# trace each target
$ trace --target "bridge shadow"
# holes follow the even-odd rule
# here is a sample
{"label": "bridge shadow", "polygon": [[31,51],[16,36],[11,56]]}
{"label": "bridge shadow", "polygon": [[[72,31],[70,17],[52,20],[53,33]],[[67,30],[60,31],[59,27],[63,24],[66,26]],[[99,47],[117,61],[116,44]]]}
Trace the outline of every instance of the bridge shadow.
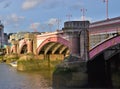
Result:
{"label": "bridge shadow", "polygon": [[120,88],[120,59],[119,54],[116,55],[111,58],[112,59],[106,60],[104,59],[104,55],[102,54],[101,54],[92,60],[88,61],[87,66],[88,72],[87,70],[88,74],[88,83],[90,88]]}
{"label": "bridge shadow", "polygon": [[[104,55],[102,52],[101,54],[97,56],[93,59],[88,61],[87,63],[87,67],[88,81],[87,85],[86,85],[83,87],[80,86],[81,87],[77,86],[79,87],[66,87],[67,81],[70,81],[72,77],[73,76],[69,73],[68,72],[65,74],[57,76],[53,76],[53,89],[82,89],[86,88],[90,89],[88,88],[93,89],[94,87],[94,89],[98,88],[96,89],[116,89],[120,88],[120,53],[117,54],[110,58],[111,59],[106,60],[104,59]],[[80,81],[82,82],[75,82],[80,84],[79,85],[84,81]],[[79,74],[77,77],[77,79],[79,75],[80,76]]]}

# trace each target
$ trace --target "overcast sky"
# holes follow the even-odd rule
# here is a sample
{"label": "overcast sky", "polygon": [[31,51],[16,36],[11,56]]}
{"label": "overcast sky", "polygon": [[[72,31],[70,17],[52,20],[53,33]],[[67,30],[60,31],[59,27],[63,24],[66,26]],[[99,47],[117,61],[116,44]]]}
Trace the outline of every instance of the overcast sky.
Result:
{"label": "overcast sky", "polygon": [[[83,16],[81,9],[84,8],[85,8],[85,18],[86,20],[90,20],[90,22],[93,22],[102,20],[106,19],[106,3],[102,1],[105,1],[103,0],[0,0],[0,18],[5,27],[4,29],[6,33],[10,33],[28,31],[32,32],[33,31],[43,32],[50,31],[54,31],[59,28],[62,29],[64,22],[69,20],[68,17],[69,14],[70,16],[70,20],[82,20],[82,16]],[[108,0],[109,2],[108,1],[109,18],[112,18],[120,16],[120,0]],[[58,26],[58,21],[59,23],[59,27]]]}

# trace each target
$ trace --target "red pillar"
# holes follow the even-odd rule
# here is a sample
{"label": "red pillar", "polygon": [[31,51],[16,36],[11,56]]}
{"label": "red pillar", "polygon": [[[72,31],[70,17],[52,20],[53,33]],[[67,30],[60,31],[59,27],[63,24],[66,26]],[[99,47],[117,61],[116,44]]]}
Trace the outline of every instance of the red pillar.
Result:
{"label": "red pillar", "polygon": [[32,40],[28,40],[27,45],[28,52],[26,53],[33,53],[33,47]]}
{"label": "red pillar", "polygon": [[80,56],[80,50],[79,52],[80,46],[79,47],[80,44],[80,39],[79,41],[80,37],[79,39],[79,33],[77,32],[78,33],[74,32],[70,32],[72,33],[69,33],[70,37],[70,45],[71,43],[70,50],[71,54],[76,56]]}
{"label": "red pillar", "polygon": [[17,53],[17,45],[15,43],[13,46],[13,53]]}
{"label": "red pillar", "polygon": [[10,52],[10,47],[8,45],[6,48],[6,54],[9,54]]}

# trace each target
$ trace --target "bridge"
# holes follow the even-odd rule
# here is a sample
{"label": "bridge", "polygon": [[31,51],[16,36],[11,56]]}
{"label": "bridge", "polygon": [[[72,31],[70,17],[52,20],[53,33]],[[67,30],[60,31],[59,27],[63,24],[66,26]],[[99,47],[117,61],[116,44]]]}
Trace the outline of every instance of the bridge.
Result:
{"label": "bridge", "polygon": [[[28,53],[32,53],[39,56],[40,59],[44,59],[48,57],[49,55],[50,60],[59,60],[63,59],[68,55],[72,54],[72,56],[76,56],[80,62],[83,61],[87,63],[88,83],[89,81],[90,87],[96,87],[100,86],[105,87],[120,87],[119,85],[120,81],[115,79],[117,75],[118,80],[119,79],[120,61],[120,17],[110,19],[96,22],[90,24],[90,27],[89,25],[89,21],[69,21],[64,23],[64,28],[61,30],[57,30],[56,32],[40,34],[26,34],[25,38],[21,40],[12,42],[12,47],[9,49],[7,49],[7,53],[14,53],[21,54]],[[82,66],[83,70],[85,66]],[[72,63],[75,63],[73,60]]]}
{"label": "bridge", "polygon": [[[26,34],[25,38],[19,41],[13,41],[12,44],[13,44],[11,48],[11,49],[8,50],[7,53],[16,53],[20,54],[29,53],[33,53],[37,55],[41,55],[41,59],[45,58],[44,57],[43,55],[47,55],[48,54],[52,56],[50,57],[55,59],[59,56],[61,57],[59,58],[64,58],[64,56],[66,56],[70,54],[71,47],[73,47],[73,43],[72,46],[70,42],[71,37],[67,34],[64,33],[63,30],[58,30],[58,31],[50,33],[46,33],[38,35],[32,34]],[[116,35],[119,34],[120,28],[120,17],[116,17],[118,18],[114,18],[107,20],[106,20],[95,22],[90,24],[89,31],[89,50],[90,59],[101,52],[107,48],[116,44],[117,43],[119,43],[119,41],[117,42],[115,41],[119,39],[120,38],[115,38]],[[74,52],[78,50],[80,48],[78,47],[79,48],[74,48]],[[71,33],[72,36],[75,33]],[[75,41],[77,41],[76,39]],[[107,42],[109,43],[106,43]]]}

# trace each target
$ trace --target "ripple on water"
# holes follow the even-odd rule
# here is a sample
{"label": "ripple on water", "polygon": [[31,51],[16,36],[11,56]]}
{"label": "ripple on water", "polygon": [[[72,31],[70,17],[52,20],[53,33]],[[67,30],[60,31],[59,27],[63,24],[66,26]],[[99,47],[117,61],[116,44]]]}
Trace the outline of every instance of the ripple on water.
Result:
{"label": "ripple on water", "polygon": [[[4,64],[0,64],[0,89],[52,89],[51,84],[51,74],[47,74],[50,72],[43,72],[45,73],[37,72],[20,72],[18,71],[14,68],[8,65]],[[50,76],[45,76],[48,75]]]}

